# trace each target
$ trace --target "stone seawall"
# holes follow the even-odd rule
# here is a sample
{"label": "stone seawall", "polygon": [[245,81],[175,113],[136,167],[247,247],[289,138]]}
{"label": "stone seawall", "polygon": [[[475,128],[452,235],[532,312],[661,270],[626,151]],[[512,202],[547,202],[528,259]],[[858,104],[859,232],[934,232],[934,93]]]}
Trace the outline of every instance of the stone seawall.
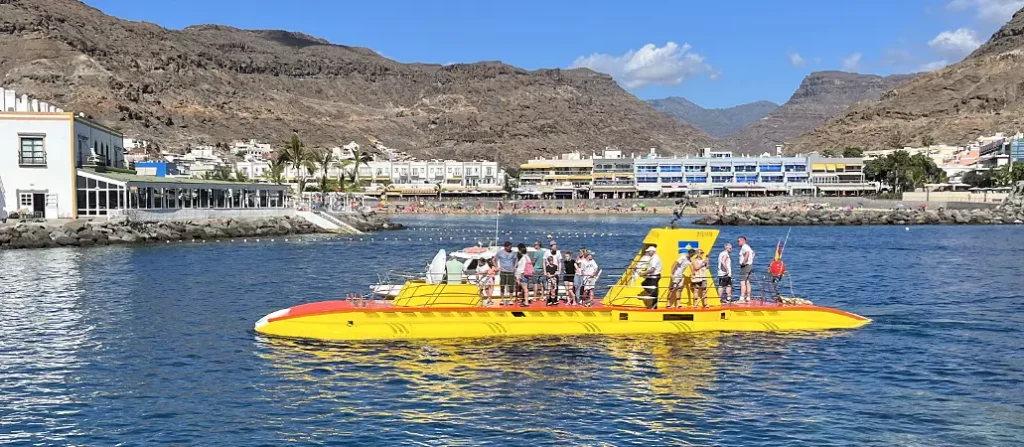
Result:
{"label": "stone seawall", "polygon": [[1019,209],[1002,208],[979,210],[901,210],[881,211],[859,210],[822,210],[788,211],[760,210],[740,211],[704,216],[694,222],[698,225],[727,226],[808,226],[885,225],[952,225],[973,224],[978,225],[1001,224],[1021,224],[1024,220],[1024,213]]}
{"label": "stone seawall", "polygon": [[84,246],[173,241],[182,240],[305,234],[318,233],[319,229],[304,219],[284,216],[274,217],[236,219],[232,218],[178,221],[146,222],[129,222],[121,220],[99,221],[76,220],[67,222],[24,222],[0,226],[0,249],[37,248],[68,246]]}

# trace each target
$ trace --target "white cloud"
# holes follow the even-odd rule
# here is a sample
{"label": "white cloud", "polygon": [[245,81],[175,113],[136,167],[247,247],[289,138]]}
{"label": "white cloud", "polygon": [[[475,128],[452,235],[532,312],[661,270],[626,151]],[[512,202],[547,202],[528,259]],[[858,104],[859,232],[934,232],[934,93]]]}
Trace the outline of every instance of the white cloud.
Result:
{"label": "white cloud", "polygon": [[918,71],[923,72],[929,72],[937,70],[943,68],[950,64],[946,59],[931,62],[921,65],[918,69]]}
{"label": "white cloud", "polygon": [[842,66],[844,71],[855,71],[859,69],[860,62],[862,58],[862,53],[856,52],[847,57],[842,59]]}
{"label": "white cloud", "polygon": [[953,31],[943,31],[927,43],[933,49],[944,56],[952,58],[962,58],[980,46],[982,43],[975,32],[967,28],[960,28]]}
{"label": "white cloud", "polygon": [[1024,0],[952,0],[947,5],[948,9],[959,11],[971,9],[975,9],[978,19],[988,22],[1001,24],[1007,22],[1011,18],[1014,13],[1024,7]]}
{"label": "white cloud", "polygon": [[800,67],[805,66],[806,62],[799,53],[794,52],[789,54],[789,59],[792,66],[796,67]]}
{"label": "white cloud", "polygon": [[665,46],[659,47],[653,44],[647,44],[638,50],[631,50],[620,56],[599,53],[578,57],[569,68],[587,68],[610,75],[628,89],[635,89],[651,85],[677,85],[689,78],[706,73],[711,79],[716,79],[719,75],[705,60],[703,56],[691,51],[691,46],[687,44],[679,45],[674,42],[667,42]]}

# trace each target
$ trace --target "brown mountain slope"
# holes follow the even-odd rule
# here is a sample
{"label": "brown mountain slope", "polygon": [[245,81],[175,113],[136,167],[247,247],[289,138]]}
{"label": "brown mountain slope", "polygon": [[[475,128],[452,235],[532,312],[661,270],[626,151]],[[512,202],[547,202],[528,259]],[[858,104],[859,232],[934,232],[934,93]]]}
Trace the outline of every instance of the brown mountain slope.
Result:
{"label": "brown mountain slope", "polygon": [[809,74],[787,102],[765,117],[748,125],[737,134],[723,142],[725,146],[742,153],[760,153],[766,151],[774,151],[775,145],[787,142],[817,127],[855,103],[866,100],[877,100],[885,92],[912,77],[912,75],[896,75],[884,77],[835,71],[823,71]]}
{"label": "brown mountain slope", "polygon": [[962,61],[937,71],[922,75],[886,94],[881,100],[856,106],[794,142],[793,149],[799,151],[821,148],[855,146],[867,148],[885,147],[896,143],[917,144],[923,136],[930,136],[939,142],[950,144],[963,143],[978,136],[1000,132],[1015,132],[1024,129],[1024,8],[984,44]]}
{"label": "brown mountain slope", "polygon": [[499,159],[506,163],[576,149],[590,151],[609,145],[640,148],[656,146],[681,154],[711,144],[704,133],[670,119],[617,86],[610,77],[587,70],[525,70],[495,62],[452,65],[404,64],[389,60],[370,50],[336,45],[303,34],[280,31],[251,31],[213,25],[193,26],[177,32],[153,24],[120,20],[74,0],[8,0],[0,3],[0,72],[5,86],[91,115],[130,134],[154,139],[165,147],[181,147],[184,143],[217,142],[253,137],[275,142],[285,140],[294,129],[311,145],[330,146],[377,137],[389,146],[423,157],[454,156]]}

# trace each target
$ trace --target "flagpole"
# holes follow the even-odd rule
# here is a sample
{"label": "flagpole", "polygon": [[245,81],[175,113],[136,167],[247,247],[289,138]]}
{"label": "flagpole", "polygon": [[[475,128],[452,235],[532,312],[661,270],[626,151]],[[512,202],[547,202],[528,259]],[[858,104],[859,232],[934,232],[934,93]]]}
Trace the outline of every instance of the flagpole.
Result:
{"label": "flagpole", "polygon": [[792,229],[791,226],[787,232],[787,235],[783,244],[782,249],[780,252],[780,259],[784,251],[790,235]]}

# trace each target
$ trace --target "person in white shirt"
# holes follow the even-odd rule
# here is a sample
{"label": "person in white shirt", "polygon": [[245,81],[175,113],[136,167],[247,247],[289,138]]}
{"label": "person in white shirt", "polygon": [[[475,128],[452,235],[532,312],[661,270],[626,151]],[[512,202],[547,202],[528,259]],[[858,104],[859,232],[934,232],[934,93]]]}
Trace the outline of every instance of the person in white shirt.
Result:
{"label": "person in white shirt", "polygon": [[490,265],[490,259],[480,259],[476,269],[477,281],[481,297],[484,300],[482,305],[489,306],[493,305],[493,296],[494,282],[493,271]]}
{"label": "person in white shirt", "polygon": [[703,250],[698,249],[696,254],[692,257],[691,264],[691,280],[695,294],[692,301],[695,309],[699,299],[704,308],[708,308],[706,299],[707,291],[707,261]]}
{"label": "person in white shirt", "polygon": [[678,256],[671,269],[671,278],[669,292],[666,307],[668,309],[677,308],[681,308],[679,301],[681,297],[682,290],[687,286],[688,281],[685,275],[688,271],[690,260],[690,253],[685,253]]}
{"label": "person in white shirt", "polygon": [[580,264],[579,274],[582,278],[582,293],[580,298],[584,305],[589,305],[593,302],[595,289],[599,270],[598,264],[593,259],[593,254],[588,252],[585,258]]}
{"label": "person in white shirt", "polygon": [[662,262],[660,258],[657,254],[657,247],[652,245],[647,247],[646,251],[648,258],[645,269],[641,273],[644,278],[642,283],[645,293],[644,299],[647,309],[656,309],[659,295],[659,286],[662,270]]}
{"label": "person in white shirt", "polygon": [[718,275],[718,292],[720,297],[725,297],[727,302],[732,302],[733,297],[732,292],[732,281],[731,258],[732,245],[727,243],[718,258],[717,277]]}
{"label": "person in white shirt", "polygon": [[741,289],[739,301],[749,301],[751,298],[751,292],[750,277],[753,271],[753,264],[755,256],[755,252],[749,245],[745,236],[740,236],[737,241],[740,246],[739,256]]}

